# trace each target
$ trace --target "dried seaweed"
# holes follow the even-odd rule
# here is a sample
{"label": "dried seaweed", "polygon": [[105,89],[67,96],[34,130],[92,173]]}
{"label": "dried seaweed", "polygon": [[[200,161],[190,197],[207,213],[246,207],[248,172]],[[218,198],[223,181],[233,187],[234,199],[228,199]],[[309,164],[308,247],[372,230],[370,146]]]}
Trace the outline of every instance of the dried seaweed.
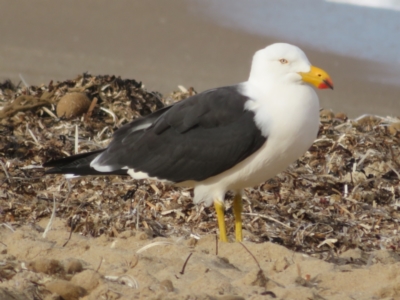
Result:
{"label": "dried seaweed", "polygon": [[[151,236],[182,236],[215,234],[218,229],[214,209],[194,205],[191,200],[193,190],[169,186],[162,183],[117,176],[74,179],[69,183],[61,176],[45,176],[41,164],[47,161],[76,153],[75,134],[78,133],[78,152],[92,151],[106,146],[115,130],[130,121],[195,93],[193,89],[181,89],[164,98],[160,94],[147,92],[141,83],[134,80],[126,80],[113,76],[94,76],[84,74],[75,79],[43,86],[16,87],[9,82],[0,83],[0,101],[4,109],[28,95],[37,99],[45,99],[49,108],[38,106],[8,114],[0,119],[0,159],[2,166],[0,173],[0,222],[16,226],[37,221],[52,214],[53,198],[57,201],[56,216],[65,219],[72,232],[95,237],[103,234],[113,236],[125,230],[139,228]],[[245,238],[254,242],[270,241],[281,244],[288,248],[334,262],[336,255],[353,248],[369,251],[385,248],[399,251],[398,225],[400,220],[400,165],[399,156],[400,120],[396,118],[373,116],[364,116],[350,121],[344,113],[336,114],[323,109],[318,137],[308,152],[282,173],[263,184],[246,190],[243,220],[247,234]],[[53,113],[57,102],[66,92],[85,92],[95,105],[86,116],[67,121],[57,118]],[[231,205],[232,194],[227,194],[227,223],[229,230],[234,227]]]}

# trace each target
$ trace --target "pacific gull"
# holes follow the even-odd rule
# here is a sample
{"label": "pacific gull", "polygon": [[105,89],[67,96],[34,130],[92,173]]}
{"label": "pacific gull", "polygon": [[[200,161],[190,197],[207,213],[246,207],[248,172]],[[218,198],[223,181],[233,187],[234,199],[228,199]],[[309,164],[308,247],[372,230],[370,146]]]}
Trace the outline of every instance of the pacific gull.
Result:
{"label": "pacific gull", "polygon": [[319,124],[319,98],[310,84],[320,89],[333,88],[333,84],[329,76],[325,71],[311,65],[304,52],[296,46],[279,42],[256,52],[253,58],[249,79],[239,84],[211,89],[193,96],[125,125],[115,132],[112,140],[107,148],[87,153],[83,153],[58,160],[45,163],[43,167],[52,167],[46,174],[56,173],[67,174],[66,178],[87,175],[129,175],[136,179],[151,179],[171,182],[179,186],[194,187],[194,203],[203,203],[208,206],[214,203],[216,211],[221,241],[228,241],[224,217],[224,201],[226,192],[230,190],[234,191],[233,209],[235,220],[236,241],[242,241],[242,193],[244,188],[258,185],[282,171],[308,150],[317,135]]}

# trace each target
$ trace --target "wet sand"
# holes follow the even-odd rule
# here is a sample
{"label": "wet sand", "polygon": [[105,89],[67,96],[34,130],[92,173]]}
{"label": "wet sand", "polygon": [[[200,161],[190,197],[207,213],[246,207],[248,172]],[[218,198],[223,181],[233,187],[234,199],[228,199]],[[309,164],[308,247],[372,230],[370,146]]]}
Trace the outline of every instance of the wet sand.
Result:
{"label": "wet sand", "polygon": [[[218,86],[236,83],[245,80],[249,72],[251,57],[255,51],[269,44],[280,40],[252,35],[236,30],[220,27],[203,16],[194,14],[191,2],[182,0],[172,1],[153,0],[147,1],[119,1],[115,3],[104,1],[88,1],[82,2],[74,0],[67,3],[59,1],[46,1],[39,4],[28,1],[22,1],[23,5],[5,1],[0,4],[0,16],[3,26],[0,27],[0,81],[9,78],[16,82],[20,81],[19,74],[30,84],[47,83],[51,80],[64,80],[86,71],[96,74],[114,74],[126,78],[132,78],[143,81],[148,89],[168,93],[175,89],[177,85],[192,86],[199,91]],[[398,106],[400,87],[367,81],[370,77],[379,74],[381,66],[365,61],[315,51],[302,47],[312,63],[328,71],[334,80],[336,90],[319,92],[322,107],[345,112],[354,117],[364,113],[384,115],[400,115]]]}

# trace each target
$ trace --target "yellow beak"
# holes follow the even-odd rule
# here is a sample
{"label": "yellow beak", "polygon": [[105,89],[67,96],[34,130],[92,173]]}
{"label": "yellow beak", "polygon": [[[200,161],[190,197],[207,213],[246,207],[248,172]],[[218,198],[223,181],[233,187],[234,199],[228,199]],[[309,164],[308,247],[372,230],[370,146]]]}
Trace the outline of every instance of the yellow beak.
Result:
{"label": "yellow beak", "polygon": [[326,89],[328,88],[333,89],[333,83],[329,75],[323,70],[312,65],[310,71],[306,73],[302,72],[298,73],[301,75],[303,81],[311,84],[315,86],[319,89]]}

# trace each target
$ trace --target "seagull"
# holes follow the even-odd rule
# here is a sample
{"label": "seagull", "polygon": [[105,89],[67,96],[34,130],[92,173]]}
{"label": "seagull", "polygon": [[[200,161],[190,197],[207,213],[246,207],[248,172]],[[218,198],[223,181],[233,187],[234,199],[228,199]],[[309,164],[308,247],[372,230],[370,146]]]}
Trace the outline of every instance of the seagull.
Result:
{"label": "seagull", "polygon": [[333,89],[333,83],[329,75],[323,70],[311,65],[304,52],[296,46],[284,43],[276,43],[258,51],[254,55],[248,80],[239,84],[211,89],[187,98],[123,126],[115,132],[108,147],[92,152],[84,153],[45,163],[42,167],[51,167],[46,174],[66,174],[67,178],[88,175],[129,175],[135,179],[148,179],[169,182],[175,185],[194,188],[194,204],[203,203],[206,207],[214,204],[218,221],[220,240],[227,243],[228,239],[225,223],[224,208],[225,194],[229,191],[234,191],[233,210],[235,221],[235,241],[242,241],[242,194],[244,188],[255,186],[269,179],[285,169],[308,150],[317,136],[319,125],[319,99],[312,85],[319,89]]}

